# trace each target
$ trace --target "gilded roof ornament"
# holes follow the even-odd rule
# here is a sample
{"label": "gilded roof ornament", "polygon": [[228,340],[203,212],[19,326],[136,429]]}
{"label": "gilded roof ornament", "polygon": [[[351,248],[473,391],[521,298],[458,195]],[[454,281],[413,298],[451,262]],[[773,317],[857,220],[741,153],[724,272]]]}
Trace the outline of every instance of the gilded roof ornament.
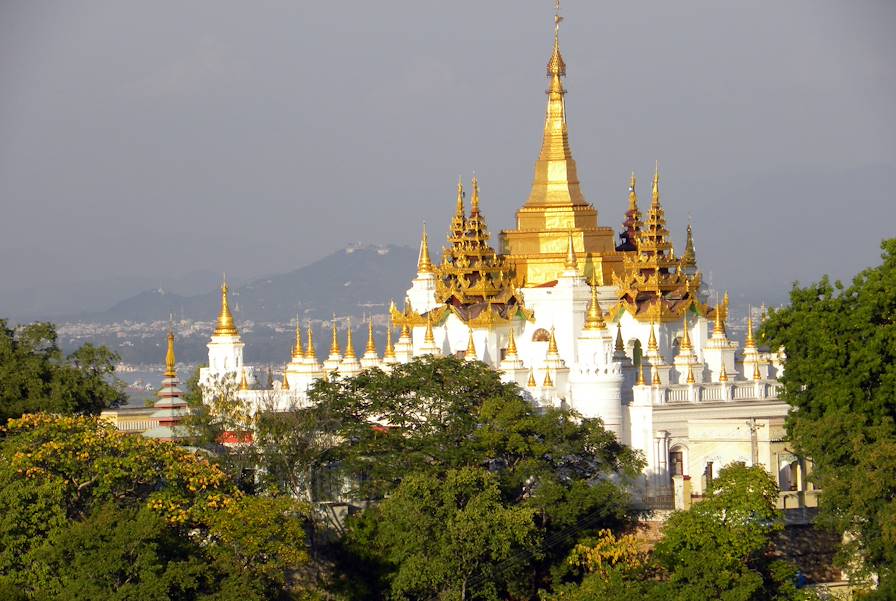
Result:
{"label": "gilded roof ornament", "polygon": [[680,351],[688,351],[692,349],[692,345],[690,340],[687,316],[686,314],[684,318],[683,329],[683,333],[682,338],[680,344]]}
{"label": "gilded roof ornament", "polygon": [[754,362],[753,377],[753,381],[758,381],[762,379],[762,378],[759,365],[759,361],[758,360]]}
{"label": "gilded roof ornament", "polygon": [[554,384],[552,379],[550,375],[550,370],[546,368],[545,375],[542,386],[544,389],[553,388]]}
{"label": "gilded roof ornament", "polygon": [[591,297],[585,321],[585,330],[603,330],[607,327],[603,317],[603,313],[598,302],[596,290],[597,290],[596,283],[592,278],[591,287]]}
{"label": "gilded roof ornament", "polygon": [[297,360],[304,356],[304,352],[302,346],[302,341],[301,334],[300,323],[298,315],[296,319],[295,336],[295,343],[292,357]]}
{"label": "gilded roof ornament", "polygon": [[721,372],[719,378],[719,382],[728,382],[729,378],[724,364],[724,361],[721,366]]}
{"label": "gilded roof ornament", "polygon": [[[371,353],[376,354],[377,352],[373,332],[373,320],[371,317],[368,321],[368,337],[366,346],[365,350],[365,354]],[[391,327],[390,329],[390,335],[391,333]]]}
{"label": "gilded roof ornament", "polygon": [[578,264],[573,241],[572,230],[568,231],[568,236],[567,253],[566,260],[564,265],[566,269],[571,271],[578,269]]}
{"label": "gilded roof ornament", "polygon": [[305,358],[310,359],[316,361],[316,352],[314,346],[313,335],[313,331],[310,321],[307,325],[307,343],[305,351]]}
{"label": "gilded roof ornament", "polygon": [[335,318],[335,314],[331,323],[332,325],[332,331],[330,353],[332,355],[341,355],[341,348],[340,350],[337,334],[337,328]]}
{"label": "gilded roof ornament", "polygon": [[643,367],[643,356],[639,362],[637,378],[636,385],[641,386],[645,385],[645,381]]}
{"label": "gilded roof ornament", "polygon": [[392,326],[387,327],[387,332],[386,347],[384,353],[384,358],[391,359],[396,357],[392,336]]}
{"label": "gilded roof ornament", "polygon": [[285,368],[282,376],[282,379],[281,390],[290,390],[287,371],[286,372]]}
{"label": "gilded roof ornament", "polygon": [[652,366],[652,385],[657,386],[661,385],[661,381],[659,371],[656,366]]}
{"label": "gilded roof ornament", "polygon": [[695,248],[693,239],[693,235],[691,223],[689,221],[687,228],[687,233],[685,251],[680,260],[680,264],[683,269],[696,269],[697,265]]}
{"label": "gilded roof ornament", "polygon": [[471,208],[470,217],[478,216],[480,212],[479,199],[479,188],[478,179],[474,173],[472,180]]}
{"label": "gilded roof ornament", "polygon": [[424,222],[423,226],[419,252],[418,257],[418,273],[433,273],[433,266],[430,257],[428,242],[428,238],[426,229],[426,225]]}
{"label": "gilded roof ornament", "polygon": [[687,380],[687,384],[694,384],[695,382],[695,378],[691,364],[689,364],[688,367]]}
{"label": "gilded roof ornament", "polygon": [[755,338],[754,340],[753,326],[752,313],[748,314],[747,327],[747,334],[745,342],[745,350],[751,350],[756,348]]}
{"label": "gilded roof ornament", "polygon": [[464,358],[468,360],[473,360],[477,359],[477,355],[473,333],[473,329],[469,327],[468,344],[465,353]]}
{"label": "gilded roof ornament", "polygon": [[246,373],[246,369],[243,367],[239,389],[241,391],[246,391],[250,390]]}
{"label": "gilded roof ornament", "polygon": [[506,350],[506,357],[514,357],[518,355],[518,352],[515,340],[515,336],[513,326],[509,330],[509,337],[508,346]]}
{"label": "gilded roof ornament", "polygon": [[214,333],[215,336],[238,336],[238,332],[234,324],[234,320],[229,308],[228,301],[228,288],[225,275],[221,289],[221,308],[218,316]]}
{"label": "gilded roof ornament", "polygon": [[354,358],[356,357],[353,345],[353,338],[350,318],[348,318],[347,323],[347,336],[345,358]]}
{"label": "gilded roof ornament", "polygon": [[426,329],[424,339],[424,343],[428,345],[434,345],[435,343],[434,337],[432,320],[429,314],[427,314],[427,318]]}
{"label": "gilded roof ornament", "polygon": [[657,339],[656,339],[654,323],[655,322],[651,321],[650,326],[650,332],[648,344],[648,351],[657,351],[658,349]]}
{"label": "gilded roof ornament", "polygon": [[530,367],[528,380],[527,385],[527,387],[531,388],[535,388],[537,386],[534,374],[534,370]]}
{"label": "gilded roof ornament", "polygon": [[617,322],[617,331],[615,343],[615,351],[620,352],[624,352],[625,349],[623,339],[622,337],[621,322]]}
{"label": "gilded roof ornament", "polygon": [[555,335],[555,329],[552,325],[550,332],[550,335],[548,348],[547,352],[550,356],[552,354],[554,355],[558,354],[558,348]]}

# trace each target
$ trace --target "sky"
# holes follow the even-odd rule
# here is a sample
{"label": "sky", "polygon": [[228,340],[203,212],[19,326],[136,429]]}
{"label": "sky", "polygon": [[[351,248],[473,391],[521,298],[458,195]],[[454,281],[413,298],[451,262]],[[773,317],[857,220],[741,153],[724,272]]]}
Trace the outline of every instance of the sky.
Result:
{"label": "sky", "polygon": [[[182,277],[199,269],[248,277],[296,269],[354,241],[415,245],[426,220],[436,255],[453,210],[456,178],[480,177],[482,208],[493,234],[514,224],[514,213],[526,199],[542,135],[553,10],[551,0],[253,2],[214,0],[136,2],[116,0],[54,3],[2,0],[0,12],[0,294],[53,282],[89,281],[133,275]],[[881,239],[896,234],[896,59],[896,3],[890,1],[764,0],[751,2],[563,0],[561,46],[566,61],[570,139],[585,197],[598,208],[600,223],[619,229],[627,203],[629,173],[636,171],[645,207],[655,160],[660,164],[662,196],[674,240],[680,250],[689,217],[693,224],[700,266],[716,288],[730,289],[740,297],[780,299],[795,279],[807,283],[826,273],[843,279],[879,261]]]}

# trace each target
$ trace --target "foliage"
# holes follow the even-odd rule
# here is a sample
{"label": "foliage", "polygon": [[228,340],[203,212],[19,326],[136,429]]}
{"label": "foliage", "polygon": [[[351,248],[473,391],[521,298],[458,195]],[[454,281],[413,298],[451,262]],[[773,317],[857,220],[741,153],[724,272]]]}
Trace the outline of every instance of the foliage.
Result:
{"label": "foliage", "polygon": [[849,536],[853,542],[846,547],[845,561],[856,567],[851,558],[858,556],[864,569],[878,573],[882,590],[896,588],[896,424],[896,247],[896,238],[882,242],[882,264],[859,273],[849,287],[825,278],[804,288],[793,287],[790,305],[771,314],[762,329],[762,337],[775,348],[783,346],[787,355],[783,398],[796,409],[788,417],[788,431],[799,451],[812,458],[816,466],[811,476],[823,493],[821,497],[821,520]]}
{"label": "foliage", "polygon": [[396,599],[440,598],[445,599],[504,599],[510,594],[516,596],[529,589],[528,559],[538,556],[541,533],[535,524],[536,511],[530,508],[506,506],[502,501],[497,478],[488,472],[478,468],[449,469],[442,477],[420,473],[407,476],[389,498],[361,514],[349,530],[349,540],[361,556],[380,560],[385,563],[384,578],[390,597]]}
{"label": "foliage", "polygon": [[[629,497],[620,484],[640,471],[641,459],[602,427],[600,420],[585,419],[567,410],[535,408],[515,385],[502,383],[497,373],[483,364],[448,358],[422,357],[388,371],[368,370],[355,378],[317,381],[310,392],[310,407],[294,417],[294,423],[317,423],[322,438],[299,442],[301,448],[292,456],[296,461],[264,468],[270,474],[291,472],[327,474],[350,487],[341,492],[357,502],[375,501],[394,493],[409,475],[427,476],[441,483],[449,471],[467,468],[485,469],[493,474],[503,505],[535,510],[543,542],[540,553],[520,560],[528,564],[542,584],[549,576],[550,567],[561,564],[569,550],[582,537],[603,528],[618,528],[630,519]],[[262,464],[276,457],[262,453]]]}
{"label": "foliage", "polygon": [[207,461],[175,445],[122,434],[93,418],[34,415],[8,422],[0,446],[0,590],[17,589],[32,599],[157,598],[190,599],[261,599],[290,598],[286,590],[301,588],[292,575],[309,561],[305,543],[306,506],[286,498],[247,497],[238,491],[225,473]]}
{"label": "foliage", "polygon": [[105,347],[86,344],[67,356],[63,355],[58,346],[56,329],[53,324],[40,322],[22,326],[14,330],[9,328],[5,320],[0,319],[0,425],[25,413],[44,411],[62,414],[96,414],[105,408],[118,406],[126,401],[122,383],[113,379],[114,369],[118,356]]}
{"label": "foliage", "polygon": [[576,547],[569,560],[586,567],[589,573],[580,585],[559,587],[551,599],[585,600],[598,598],[691,601],[718,599],[734,601],[786,601],[811,598],[810,594],[795,587],[795,567],[770,557],[771,537],[782,528],[774,505],[777,494],[776,485],[761,466],[747,468],[742,464],[731,464],[720,471],[719,477],[710,484],[705,498],[688,510],[673,513],[665,525],[662,538],[648,559],[633,537],[617,538],[606,532],[594,545]]}

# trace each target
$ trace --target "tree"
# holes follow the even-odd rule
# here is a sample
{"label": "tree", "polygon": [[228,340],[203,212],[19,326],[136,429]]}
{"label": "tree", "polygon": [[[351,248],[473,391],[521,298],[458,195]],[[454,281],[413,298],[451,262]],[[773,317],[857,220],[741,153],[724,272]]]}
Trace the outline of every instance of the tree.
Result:
{"label": "tree", "polygon": [[578,546],[569,557],[572,563],[583,566],[588,573],[581,584],[559,587],[552,599],[576,600],[595,599],[616,599],[694,601],[717,599],[732,601],[793,601],[812,598],[808,592],[797,590],[795,582],[796,568],[787,563],[773,558],[770,554],[773,536],[783,527],[774,506],[778,491],[773,481],[761,466],[749,467],[736,463],[725,467],[709,486],[705,498],[687,510],[673,513],[665,525],[662,537],[649,557],[631,536],[616,538],[610,533],[602,533],[595,544]]}
{"label": "tree", "polygon": [[10,421],[0,433],[0,590],[19,590],[27,599],[161,598],[184,599],[288,599],[314,590],[314,582],[298,575],[309,563],[306,540],[307,506],[288,498],[249,497],[238,491],[225,473],[207,461],[173,444],[125,435],[95,419],[37,414]]}
{"label": "tree", "polygon": [[527,593],[532,577],[528,569],[532,558],[539,554],[541,532],[535,523],[537,512],[530,508],[506,506],[502,501],[497,478],[482,468],[449,469],[442,477],[421,473],[408,476],[386,500],[362,513],[360,518],[350,524],[349,541],[362,557],[381,561],[384,569],[381,573],[390,597],[396,599],[432,598],[469,600],[478,599],[496,600]]}
{"label": "tree", "polygon": [[544,543],[540,552],[526,559],[541,584],[550,577],[550,569],[562,561],[572,546],[582,537],[603,528],[619,528],[632,518],[629,498],[622,484],[640,472],[642,462],[634,452],[620,444],[599,420],[584,419],[570,411],[555,409],[539,410],[525,399],[516,385],[502,383],[497,373],[483,364],[448,358],[422,357],[388,371],[368,370],[354,378],[316,381],[309,394],[312,417],[295,417],[321,423],[329,447],[303,446],[292,465],[271,466],[269,473],[333,471],[351,485],[345,494],[359,503],[379,500],[394,493],[410,475],[426,476],[442,482],[449,471],[467,468],[486,469],[494,476],[504,505],[535,510]]}
{"label": "tree", "polygon": [[58,348],[56,328],[53,324],[40,322],[20,327],[14,330],[9,328],[5,320],[0,319],[0,425],[25,413],[44,411],[63,414],[98,414],[103,408],[114,407],[127,402],[122,383],[113,378],[117,355],[105,347],[86,344],[66,357]]}
{"label": "tree", "polygon": [[804,288],[793,286],[790,305],[770,314],[761,331],[763,339],[775,348],[784,347],[787,357],[782,396],[794,409],[788,416],[787,429],[798,451],[812,459],[816,468],[811,476],[822,491],[820,521],[848,535],[852,542],[844,548],[843,561],[853,568],[863,566],[857,577],[876,572],[880,579],[880,598],[886,598],[896,587],[896,424],[896,292],[896,238],[882,242],[882,264],[859,273],[849,287],[825,278]]}

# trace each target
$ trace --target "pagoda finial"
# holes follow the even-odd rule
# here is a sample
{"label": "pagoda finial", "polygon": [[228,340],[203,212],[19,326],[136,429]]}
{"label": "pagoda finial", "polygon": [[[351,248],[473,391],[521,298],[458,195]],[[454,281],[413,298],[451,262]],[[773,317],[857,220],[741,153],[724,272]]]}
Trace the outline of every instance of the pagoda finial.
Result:
{"label": "pagoda finial", "polygon": [[288,380],[288,375],[286,370],[285,368],[282,377],[282,381],[281,390],[290,390],[290,388]]}
{"label": "pagoda finial", "polygon": [[652,366],[651,370],[652,372],[652,385],[657,386],[661,385],[661,380],[657,366]]}
{"label": "pagoda finial", "polygon": [[247,377],[247,372],[246,368],[243,368],[239,388],[240,391],[246,391],[250,390]]}
{"label": "pagoda finial", "polygon": [[639,362],[637,378],[636,385],[641,386],[645,385],[645,381],[643,367],[643,356]]}
{"label": "pagoda finial", "polygon": [[550,375],[550,370],[546,368],[545,372],[545,376],[543,382],[542,387],[546,389],[553,388],[554,384],[552,379]]}
{"label": "pagoda finial", "polygon": [[474,172],[472,179],[471,207],[471,217],[475,215],[479,215],[480,211],[479,202],[479,190],[478,179]]}
{"label": "pagoda finial", "polygon": [[758,360],[754,362],[753,377],[753,381],[758,381],[762,379],[762,376],[760,370],[759,362]]}
{"label": "pagoda finial", "polygon": [[624,342],[622,337],[621,322],[617,322],[617,331],[614,350],[618,352],[624,352],[625,348],[624,347]]}
{"label": "pagoda finial", "polygon": [[686,383],[689,384],[694,384],[696,380],[693,371],[692,366],[689,362],[688,366],[688,370]]}
{"label": "pagoda finial", "polygon": [[724,318],[724,311],[723,307],[721,303],[717,303],[715,310],[715,316],[713,334],[715,335],[717,334],[723,336],[725,335]]}
{"label": "pagoda finial", "polygon": [[390,324],[387,328],[387,332],[386,347],[384,353],[384,358],[390,359],[395,358],[396,355],[393,343],[392,334],[392,328]]}
{"label": "pagoda finial", "polygon": [[535,388],[537,386],[534,374],[534,370],[530,367],[529,374],[529,375],[527,383],[527,387],[531,388]]}
{"label": "pagoda finial", "polygon": [[634,171],[631,172],[629,191],[629,211],[638,211],[637,199],[636,186],[636,176]]}
{"label": "pagoda finial", "polygon": [[752,309],[748,315],[747,326],[747,334],[745,342],[745,350],[750,349],[755,349],[756,345],[753,330]]}
{"label": "pagoda finial", "polygon": [[659,176],[658,159],[656,162],[655,174],[653,179],[652,196],[652,206],[660,206],[659,180]]}
{"label": "pagoda finial", "polygon": [[435,344],[433,329],[432,321],[430,313],[427,313],[427,322],[424,340],[425,344]]}
{"label": "pagoda finial", "polygon": [[316,361],[316,354],[314,346],[313,335],[313,329],[310,322],[307,325],[307,343],[305,351],[305,358],[310,359]]}
{"label": "pagoda finial", "polygon": [[373,334],[373,320],[371,317],[368,322],[368,338],[365,350],[365,353],[371,353],[376,354],[376,347]]}
{"label": "pagoda finial", "polygon": [[422,230],[422,234],[418,258],[418,273],[433,273],[433,268],[430,257],[428,243],[428,239],[425,221]]}
{"label": "pagoda finial", "polygon": [[225,274],[223,278],[221,290],[221,308],[218,316],[214,333],[215,336],[237,336],[238,332],[234,324],[234,320],[229,308],[228,301],[228,288]]}
{"label": "pagoda finial", "polygon": [[549,344],[547,352],[549,354],[558,354],[558,348],[555,335],[555,330],[552,325],[550,332]]}
{"label": "pagoda finial", "polygon": [[721,372],[719,376],[719,382],[728,382],[729,378],[725,367],[724,361],[723,360],[721,367]]}
{"label": "pagoda finial", "polygon": [[568,233],[568,241],[567,254],[565,264],[565,268],[568,270],[577,270],[578,268],[577,259],[575,251],[572,233],[571,228]]}
{"label": "pagoda finial", "polygon": [[606,324],[603,318],[603,313],[598,302],[596,288],[596,283],[592,275],[591,290],[591,299],[589,304],[585,322],[585,330],[602,330],[606,328]]}
{"label": "pagoda finial", "polygon": [[559,0],[555,0],[554,29],[554,41],[552,55],[547,67],[547,72],[548,76],[554,76],[558,78],[566,75],[565,63],[560,52],[559,43],[559,34],[560,24],[564,18],[560,14],[560,4]]}
{"label": "pagoda finial", "polygon": [[175,338],[173,331],[173,327],[170,326],[168,331],[167,338],[166,367],[164,374],[164,378],[176,378],[174,342]]}
{"label": "pagoda finial", "polygon": [[356,357],[353,345],[353,340],[351,324],[351,320],[350,316],[347,320],[347,332],[346,351],[344,356],[347,358],[354,358]]}
{"label": "pagoda finial", "polygon": [[457,190],[457,204],[456,213],[458,217],[465,218],[464,195],[464,191],[461,177],[459,175],[458,179]]}
{"label": "pagoda finial", "polygon": [[302,341],[301,334],[300,323],[298,315],[296,316],[295,339],[295,345],[293,351],[293,359],[298,359],[303,358],[304,354],[302,346]]}
{"label": "pagoda finial", "polygon": [[651,320],[650,327],[650,334],[648,344],[648,351],[654,351],[658,350],[658,346],[656,337],[655,332],[654,322],[655,321]]}
{"label": "pagoda finial", "polygon": [[515,340],[515,336],[513,327],[511,327],[509,331],[509,337],[508,346],[506,350],[506,357],[512,357],[517,356],[518,352]]}
{"label": "pagoda finial", "polygon": [[477,359],[477,355],[473,333],[473,329],[469,327],[468,344],[465,353],[464,358],[467,360],[473,360]]}
{"label": "pagoda finial", "polygon": [[683,333],[682,338],[680,344],[680,351],[688,351],[692,349],[692,345],[690,339],[688,325],[687,315],[685,314],[683,321]]}
{"label": "pagoda finial", "polygon": [[331,355],[340,355],[341,351],[339,345],[337,334],[336,318],[334,314],[332,321],[332,332],[330,352]]}
{"label": "pagoda finial", "polygon": [[687,227],[687,233],[685,250],[680,260],[680,264],[682,268],[696,268],[697,264],[693,237],[692,226],[689,219]]}

